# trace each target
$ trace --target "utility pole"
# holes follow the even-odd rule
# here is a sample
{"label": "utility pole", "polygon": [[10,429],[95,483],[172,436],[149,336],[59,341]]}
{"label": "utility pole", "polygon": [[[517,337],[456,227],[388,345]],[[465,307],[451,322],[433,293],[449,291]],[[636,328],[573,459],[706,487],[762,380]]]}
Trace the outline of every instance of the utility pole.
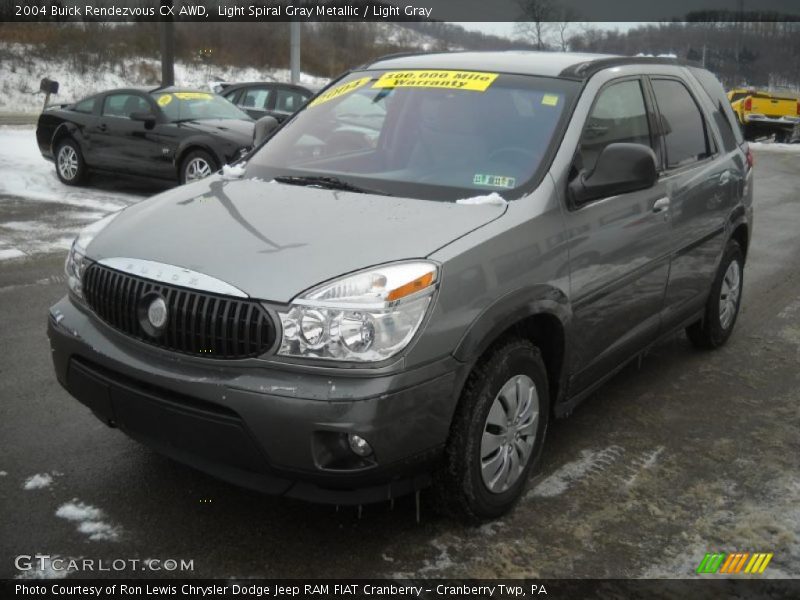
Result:
{"label": "utility pole", "polygon": [[290,22],[290,57],[291,83],[295,84],[299,83],[300,75],[301,47],[301,25],[300,21],[294,20]]}
{"label": "utility pole", "polygon": [[[174,31],[174,20],[171,14],[161,19],[160,26],[161,73],[161,85],[166,87],[174,85],[174,50],[175,46]],[[160,7],[173,8],[173,0],[160,0]],[[172,12],[165,9],[163,12],[166,13]]]}

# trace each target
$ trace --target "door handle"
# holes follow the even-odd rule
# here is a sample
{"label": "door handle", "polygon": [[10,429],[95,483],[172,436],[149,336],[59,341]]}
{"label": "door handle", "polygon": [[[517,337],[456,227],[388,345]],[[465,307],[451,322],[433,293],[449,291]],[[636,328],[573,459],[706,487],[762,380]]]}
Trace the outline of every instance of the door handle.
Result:
{"label": "door handle", "polygon": [[98,130],[102,132],[106,132],[107,130],[107,125],[104,123],[102,123],[98,126]]}
{"label": "door handle", "polygon": [[655,213],[659,213],[668,210],[670,205],[670,201],[668,197],[664,197],[659,199],[653,204],[652,211]]}

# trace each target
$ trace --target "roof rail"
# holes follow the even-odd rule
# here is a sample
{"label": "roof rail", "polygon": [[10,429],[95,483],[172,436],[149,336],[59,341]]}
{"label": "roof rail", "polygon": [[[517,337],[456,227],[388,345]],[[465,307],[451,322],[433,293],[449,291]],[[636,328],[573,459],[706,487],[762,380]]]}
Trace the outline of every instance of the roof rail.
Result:
{"label": "roof rail", "polygon": [[583,80],[587,79],[602,70],[613,67],[631,65],[660,65],[691,66],[702,67],[699,63],[668,57],[634,56],[618,57],[603,58],[595,60],[582,62],[568,67],[559,74],[562,77],[566,77]]}

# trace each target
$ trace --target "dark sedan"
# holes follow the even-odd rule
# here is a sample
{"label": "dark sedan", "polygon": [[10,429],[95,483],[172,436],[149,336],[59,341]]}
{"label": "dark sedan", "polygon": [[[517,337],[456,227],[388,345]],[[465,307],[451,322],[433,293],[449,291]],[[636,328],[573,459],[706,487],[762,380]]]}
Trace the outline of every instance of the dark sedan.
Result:
{"label": "dark sedan", "polygon": [[43,157],[55,161],[57,177],[65,184],[76,185],[84,182],[89,171],[95,170],[185,182],[203,178],[248,152],[253,147],[254,123],[250,117],[225,99],[209,92],[172,88],[128,88],[108,91],[91,96],[72,104],[45,110],[38,119],[37,141]]}
{"label": "dark sedan", "polygon": [[259,119],[265,116],[273,116],[280,124],[293,114],[311,98],[315,95],[314,91],[298,85],[272,82],[252,82],[225,85],[219,94],[232,102],[255,119]]}

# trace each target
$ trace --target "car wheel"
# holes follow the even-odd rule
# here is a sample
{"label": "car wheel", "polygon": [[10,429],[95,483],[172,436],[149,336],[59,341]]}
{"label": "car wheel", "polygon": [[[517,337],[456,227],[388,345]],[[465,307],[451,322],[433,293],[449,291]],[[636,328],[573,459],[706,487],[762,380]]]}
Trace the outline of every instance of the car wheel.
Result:
{"label": "car wheel", "polygon": [[72,139],[67,138],[58,144],[55,154],[56,173],[61,182],[68,185],[79,185],[85,181],[87,170],[79,145]]}
{"label": "car wheel", "polygon": [[728,244],[711,289],[703,318],[689,326],[686,330],[687,336],[696,347],[710,349],[717,348],[725,344],[732,332],[738,316],[743,286],[743,274],[744,260],[740,246],[736,241],[730,240]]}
{"label": "car wheel", "polygon": [[182,184],[206,178],[219,169],[219,167],[213,157],[207,152],[201,150],[197,150],[189,153],[182,162],[179,177],[181,185]]}
{"label": "car wheel", "polygon": [[511,509],[522,494],[531,471],[539,463],[549,417],[549,401],[547,375],[539,350],[527,339],[508,338],[491,349],[468,377],[453,421],[442,467],[435,478],[434,491],[439,511],[469,522],[499,517]]}

